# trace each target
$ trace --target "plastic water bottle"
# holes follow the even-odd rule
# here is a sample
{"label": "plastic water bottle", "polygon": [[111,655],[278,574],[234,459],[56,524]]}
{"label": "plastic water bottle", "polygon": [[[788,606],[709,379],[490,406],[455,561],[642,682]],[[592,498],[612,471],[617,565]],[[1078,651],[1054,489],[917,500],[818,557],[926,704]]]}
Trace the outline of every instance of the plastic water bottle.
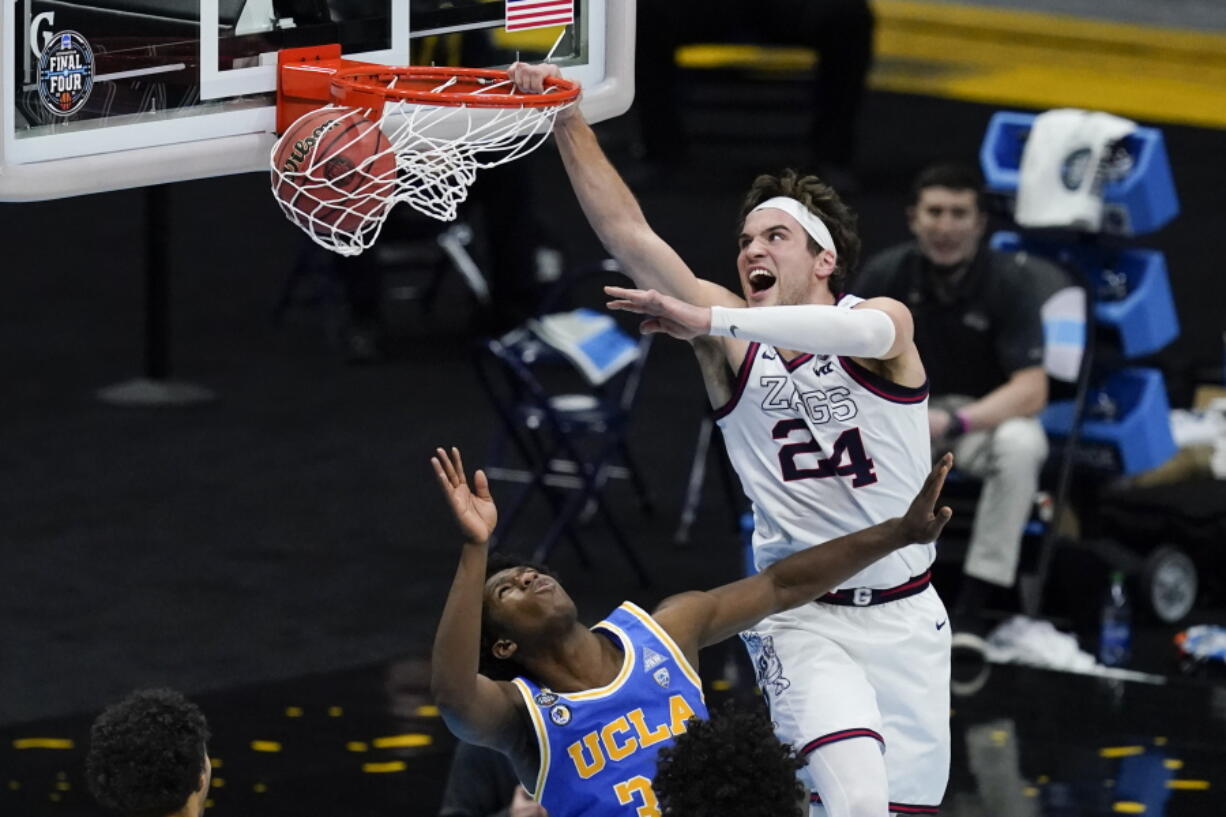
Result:
{"label": "plastic water bottle", "polygon": [[1101,614],[1101,626],[1099,642],[1098,661],[1105,666],[1125,666],[1130,658],[1131,636],[1131,607],[1125,591],[1123,571],[1114,571],[1111,576],[1111,583],[1105,596]]}

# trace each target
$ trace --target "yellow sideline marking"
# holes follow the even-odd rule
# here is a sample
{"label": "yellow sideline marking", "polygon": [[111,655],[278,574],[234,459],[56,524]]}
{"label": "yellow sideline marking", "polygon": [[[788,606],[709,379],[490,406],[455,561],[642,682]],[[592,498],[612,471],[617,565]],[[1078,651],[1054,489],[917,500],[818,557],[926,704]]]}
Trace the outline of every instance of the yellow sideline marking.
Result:
{"label": "yellow sideline marking", "polygon": [[[869,85],[876,89],[1030,108],[1079,107],[1099,109],[1144,120],[1226,128],[1226,34],[1106,21],[1057,14],[913,0],[874,0],[877,18],[874,68]],[[678,48],[677,62],[685,68],[734,68],[764,72],[809,70],[816,59],[811,48],[698,44]]]}
{"label": "yellow sideline marking", "polygon": [[1167,782],[1167,788],[1178,790],[1207,790],[1211,787],[1209,781],[1204,780],[1182,779],[1172,779]]}
{"label": "yellow sideline marking", "polygon": [[13,747],[18,750],[35,749],[69,750],[75,748],[75,744],[73,740],[60,738],[21,738],[13,740]]}
{"label": "yellow sideline marking", "polygon": [[380,763],[364,763],[362,767],[363,771],[367,773],[388,773],[402,771],[407,768],[406,764],[402,761],[392,761]]}
{"label": "yellow sideline marking", "polygon": [[290,706],[285,709],[286,718],[299,718],[303,716],[303,708],[296,706]]}
{"label": "yellow sideline marking", "polygon": [[434,705],[422,705],[416,708],[415,713],[416,715],[424,717],[438,717],[440,714],[438,707]]}
{"label": "yellow sideline marking", "polygon": [[1132,814],[1143,814],[1146,810],[1146,806],[1142,803],[1130,801],[1117,801],[1112,805],[1112,810],[1119,813]]}
{"label": "yellow sideline marking", "polygon": [[1099,750],[1099,756],[1105,758],[1116,758],[1140,755],[1144,753],[1144,747],[1138,746],[1122,746],[1118,747],[1105,747]]}
{"label": "yellow sideline marking", "polygon": [[365,742],[359,741],[351,741],[346,744],[346,749],[351,752],[364,752],[368,751],[368,746]]}
{"label": "yellow sideline marking", "polygon": [[328,717],[341,717],[343,714],[343,708],[339,706],[330,706],[327,711]]}
{"label": "yellow sideline marking", "polygon": [[1183,768],[1184,764],[1183,760],[1173,759],[1168,759],[1164,761],[1164,768],[1172,770],[1178,770]]}
{"label": "yellow sideline marking", "polygon": [[252,750],[259,752],[275,753],[282,751],[282,745],[280,742],[267,740],[254,740],[250,743]]}
{"label": "yellow sideline marking", "polygon": [[433,741],[432,736],[424,734],[411,733],[399,735],[377,738],[372,741],[373,746],[380,749],[393,748],[411,748],[431,745]]}

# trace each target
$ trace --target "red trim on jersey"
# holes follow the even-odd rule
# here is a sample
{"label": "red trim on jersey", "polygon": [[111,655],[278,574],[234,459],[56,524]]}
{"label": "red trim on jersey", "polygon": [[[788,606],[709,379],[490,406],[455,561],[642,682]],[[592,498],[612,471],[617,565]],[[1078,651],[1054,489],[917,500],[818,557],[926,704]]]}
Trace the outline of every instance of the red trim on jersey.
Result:
{"label": "red trim on jersey", "polygon": [[888,380],[862,366],[850,357],[840,356],[839,361],[847,373],[858,383],[871,392],[891,402],[913,404],[921,402],[928,397],[929,391],[927,379],[921,387],[906,387]]}
{"label": "red trim on jersey", "polygon": [[875,739],[884,745],[885,741],[881,735],[874,730],[866,728],[856,728],[836,731],[815,739],[805,744],[800,750],[798,754],[803,759],[817,749],[827,745],[849,739],[861,737],[867,737]]}
{"label": "red trim on jersey", "polygon": [[813,359],[814,355],[810,353],[803,353],[789,361],[783,361],[787,371],[791,372],[798,368],[806,362]]}
{"label": "red trim on jersey", "polygon": [[913,577],[903,584],[891,588],[879,589],[870,589],[869,600],[858,604],[856,598],[857,588],[832,591],[823,596],[817,598],[815,602],[857,607],[872,606],[916,595],[926,590],[931,582],[931,569],[918,576]]}
{"label": "red trim on jersey", "polygon": [[938,814],[940,810],[940,806],[935,806],[908,804],[890,802],[888,807],[891,812],[906,814]]}
{"label": "red trim on jersey", "polygon": [[[891,813],[910,814],[938,814],[940,810],[940,806],[930,806],[889,802],[888,809]],[[810,803],[823,804],[820,795],[816,792],[810,792]]]}
{"label": "red trim on jersey", "polygon": [[724,418],[734,410],[747,384],[752,365],[760,346],[759,342],[751,342],[748,347],[744,358],[738,371],[732,394],[726,404],[714,410],[714,419],[718,421]]}

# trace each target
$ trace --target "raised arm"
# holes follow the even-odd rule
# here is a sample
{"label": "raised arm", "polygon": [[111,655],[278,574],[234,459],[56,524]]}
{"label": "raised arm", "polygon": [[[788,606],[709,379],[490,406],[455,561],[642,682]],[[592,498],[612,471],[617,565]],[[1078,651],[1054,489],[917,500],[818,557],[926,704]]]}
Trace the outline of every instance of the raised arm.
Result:
{"label": "raised arm", "polygon": [[520,736],[522,700],[510,683],[494,681],[478,673],[481,623],[488,541],[496,523],[497,515],[485,473],[477,471],[474,478],[474,490],[470,491],[458,449],[452,448],[450,454],[438,448],[431,462],[441,488],[451,507],[464,538],[458,567],[436,632],[431,661],[431,693],[449,729],[461,740],[502,750],[511,747]]}
{"label": "raised arm", "polygon": [[641,327],[644,332],[660,332],[688,340],[704,335],[765,343],[781,348],[818,354],[842,355],[887,360],[914,348],[912,318],[906,306],[890,298],[876,298],[846,310],[832,305],[810,304],[742,308],[700,305],[659,291],[607,286],[604,291],[614,299],[607,304],[611,309],[627,311],[647,316]]}
{"label": "raised arm", "polygon": [[935,465],[905,515],[801,551],[777,562],[758,574],[705,592],[689,592],[665,599],[653,614],[691,660],[696,660],[698,649],[723,640],[752,626],[767,616],[803,605],[826,593],[890,552],[914,543],[934,541],[953,513],[947,506],[935,511],[935,504],[953,460],[947,453]]}
{"label": "raised arm", "polygon": [[[602,150],[596,136],[575,105],[558,116],[554,131],[555,139],[570,181],[589,223],[607,250],[639,287],[656,289],[695,303],[737,305],[744,301],[730,291],[711,282],[697,278],[676,252],[652,230],[634,196]],[[544,77],[561,75],[557,66],[516,63],[508,70],[517,87],[530,92],[541,92]]]}

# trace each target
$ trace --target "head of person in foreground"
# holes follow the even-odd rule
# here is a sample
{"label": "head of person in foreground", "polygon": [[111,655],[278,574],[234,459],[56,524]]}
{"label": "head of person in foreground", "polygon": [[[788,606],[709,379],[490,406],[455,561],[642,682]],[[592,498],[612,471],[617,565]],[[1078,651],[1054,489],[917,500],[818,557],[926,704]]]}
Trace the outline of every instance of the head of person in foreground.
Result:
{"label": "head of person in foreground", "polygon": [[695,719],[689,722],[687,731],[677,736],[672,744],[660,750],[653,786],[661,813],[667,817],[803,817],[808,811],[808,793],[795,775],[804,764],[793,748],[779,741],[761,704],[752,708],[739,707],[730,702],[704,721]]}
{"label": "head of person in foreground", "polygon": [[203,815],[212,772],[206,744],[210,736],[206,720],[200,709],[178,692],[170,689],[147,689],[133,692],[121,701],[106,708],[92,724],[86,766],[88,786],[95,800],[108,811],[126,817],[199,817]]}

